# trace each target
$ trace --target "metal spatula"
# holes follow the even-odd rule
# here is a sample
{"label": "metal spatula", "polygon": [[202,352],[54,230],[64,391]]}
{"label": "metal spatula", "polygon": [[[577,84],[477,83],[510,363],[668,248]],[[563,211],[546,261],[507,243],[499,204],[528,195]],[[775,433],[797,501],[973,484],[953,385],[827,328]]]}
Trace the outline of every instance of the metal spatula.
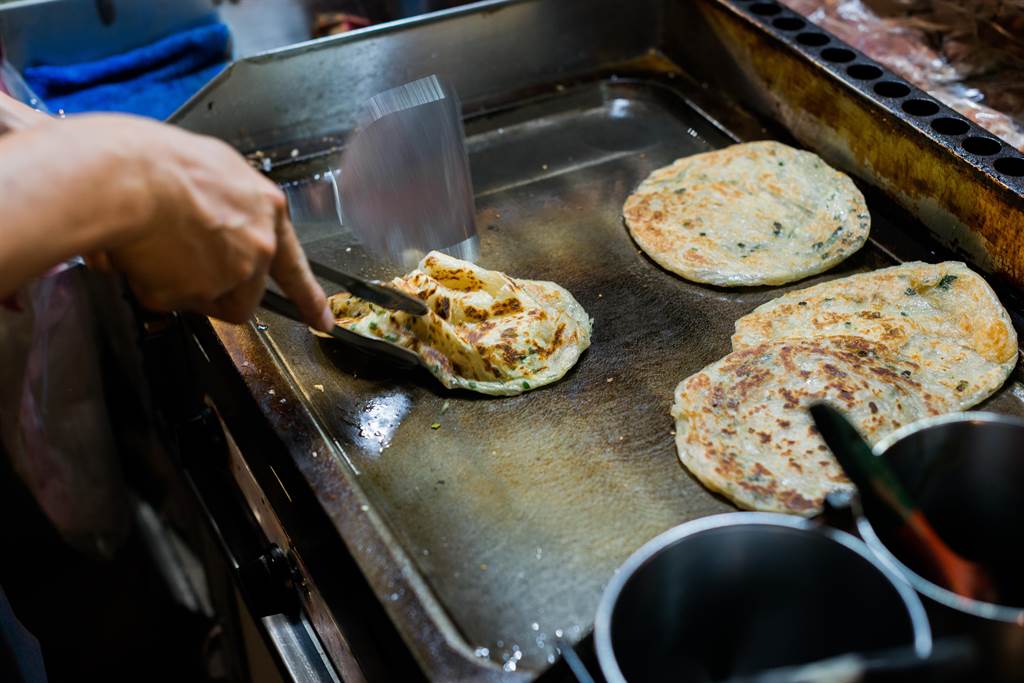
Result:
{"label": "metal spatula", "polygon": [[308,260],[310,267],[315,275],[339,286],[355,296],[388,309],[410,313],[418,316],[427,314],[427,306],[419,299],[395,288],[379,281],[360,278],[339,271],[313,260]]}
{"label": "metal spatula", "polygon": [[452,90],[435,75],[378,94],[368,102],[361,127],[350,138],[343,153],[339,184],[343,220],[369,251],[407,269],[413,267],[426,252],[436,249],[462,259],[475,260],[479,250],[475,222],[475,207],[458,99]]}
{"label": "metal spatula", "polygon": [[[379,358],[388,360],[400,366],[409,367],[421,364],[421,360],[418,355],[404,348],[390,344],[380,339],[365,337],[335,324],[328,333],[332,337]],[[265,308],[299,323],[304,323],[301,313],[296,305],[288,298],[268,288],[265,292],[260,305]]]}

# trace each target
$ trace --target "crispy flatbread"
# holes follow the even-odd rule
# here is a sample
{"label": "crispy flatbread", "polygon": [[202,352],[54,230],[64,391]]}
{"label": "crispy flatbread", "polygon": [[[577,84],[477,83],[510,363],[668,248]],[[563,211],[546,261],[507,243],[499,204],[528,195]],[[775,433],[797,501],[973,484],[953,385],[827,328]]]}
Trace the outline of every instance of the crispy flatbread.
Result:
{"label": "crispy flatbread", "polygon": [[1017,337],[1008,314],[987,282],[958,261],[933,264],[914,262],[850,276],[786,294],[763,305],[737,321],[732,341],[734,350],[781,338],[812,338],[853,334],[884,345],[892,352],[916,366],[915,374],[927,376],[929,383],[950,395],[954,410],[970,408],[997,391],[1014,368],[1018,357]]}
{"label": "crispy flatbread", "polygon": [[411,350],[419,356],[427,368],[446,388],[461,388],[491,395],[515,395],[559,380],[574,364],[590,343],[591,319],[569,291],[552,282],[514,279],[500,272],[488,270],[438,252],[431,252],[424,257],[416,269],[404,277],[395,278],[390,284],[424,300],[429,310],[424,317],[390,311],[342,292],[328,299],[339,326],[367,337],[374,338]]}
{"label": "crispy flatbread", "polygon": [[816,339],[785,339],[768,341],[737,350],[677,385],[672,413],[676,421],[676,442],[680,460],[705,486],[726,496],[741,508],[812,516],[819,510],[828,491],[851,486],[813,425],[806,408],[816,400],[827,400],[841,409],[871,443],[898,427],[927,416],[955,410],[955,403],[929,385],[917,366],[898,357],[885,345],[855,336],[835,336]]}
{"label": "crispy flatbread", "polygon": [[870,228],[870,217],[862,195],[846,175],[831,168],[816,155],[769,140],[742,144],[684,158],[653,172],[625,202],[623,213],[627,227],[638,245],[659,265],[689,280],[723,286],[746,286],[789,283],[829,269],[857,251],[866,241]]}

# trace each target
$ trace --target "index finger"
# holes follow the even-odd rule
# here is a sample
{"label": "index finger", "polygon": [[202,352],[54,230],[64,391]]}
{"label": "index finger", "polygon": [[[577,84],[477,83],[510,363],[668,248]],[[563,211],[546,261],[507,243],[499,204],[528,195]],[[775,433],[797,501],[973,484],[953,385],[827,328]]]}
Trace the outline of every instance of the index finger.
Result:
{"label": "index finger", "polygon": [[322,331],[329,331],[336,321],[330,310],[323,290],[312,274],[305,255],[287,213],[286,207],[283,203],[278,206],[275,226],[277,241],[277,248],[270,267],[271,276],[281,288],[284,294],[296,304],[308,325]]}

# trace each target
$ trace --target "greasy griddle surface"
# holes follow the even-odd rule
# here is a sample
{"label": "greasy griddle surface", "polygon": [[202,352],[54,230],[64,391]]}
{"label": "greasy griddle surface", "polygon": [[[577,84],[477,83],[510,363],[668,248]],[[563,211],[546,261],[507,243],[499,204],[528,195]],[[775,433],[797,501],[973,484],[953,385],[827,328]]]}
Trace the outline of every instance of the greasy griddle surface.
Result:
{"label": "greasy griddle surface", "polygon": [[[676,457],[669,408],[676,383],[727,353],[735,319],[785,291],[857,271],[890,265],[893,261],[872,243],[832,272],[786,287],[726,290],[689,283],[659,268],[635,247],[622,223],[621,206],[627,195],[650,171],[679,157],[727,145],[733,141],[669,91],[653,86],[604,82],[563,93],[470,123],[468,130],[481,240],[481,265],[524,278],[552,280],[568,288],[594,319],[592,346],[560,383],[509,399],[446,391],[425,372],[399,373],[374,368],[332,342],[318,340],[301,327],[269,316],[268,336],[326,432],[338,441],[362,486],[472,648],[487,647],[491,659],[534,672],[547,666],[556,629],[577,640],[589,630],[601,591],[617,566],[645,541],[677,523],[735,508],[706,490],[682,468]],[[338,237],[306,240],[311,257],[379,278],[390,274]],[[1020,404],[1004,389],[998,409],[1020,413]],[[874,215],[875,231],[884,230],[884,216]]]}

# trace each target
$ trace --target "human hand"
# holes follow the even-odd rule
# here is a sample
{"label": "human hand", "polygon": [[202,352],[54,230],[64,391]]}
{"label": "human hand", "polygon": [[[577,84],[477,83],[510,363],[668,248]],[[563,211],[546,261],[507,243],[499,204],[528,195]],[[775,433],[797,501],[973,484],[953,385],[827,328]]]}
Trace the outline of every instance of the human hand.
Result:
{"label": "human hand", "polygon": [[308,324],[325,331],[334,324],[323,290],[313,277],[287,213],[284,195],[276,185],[249,166],[239,154],[221,141],[143,119],[118,116],[95,116],[68,120],[61,125],[79,127],[78,135],[107,136],[109,143],[119,145],[120,167],[112,172],[135,174],[135,189],[141,198],[140,219],[110,246],[86,257],[91,263],[104,265],[124,274],[141,304],[156,310],[188,309],[235,323],[245,322],[259,303],[270,275],[301,311]]}

